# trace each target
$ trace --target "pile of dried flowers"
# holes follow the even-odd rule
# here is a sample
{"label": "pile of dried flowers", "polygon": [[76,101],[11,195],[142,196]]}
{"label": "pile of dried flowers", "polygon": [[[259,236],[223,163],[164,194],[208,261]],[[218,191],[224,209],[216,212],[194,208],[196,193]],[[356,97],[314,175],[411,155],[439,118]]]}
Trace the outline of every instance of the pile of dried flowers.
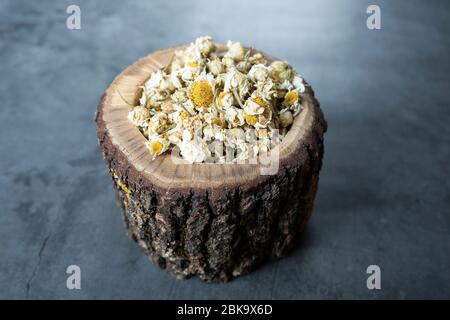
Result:
{"label": "pile of dried flowers", "polygon": [[273,61],[270,65],[262,54],[246,48],[239,42],[227,42],[227,51],[219,52],[209,35],[198,38],[184,50],[175,52],[167,67],[152,73],[148,81],[144,84],[139,106],[134,106],[128,115],[128,119],[139,128],[147,139],[146,145],[153,156],[158,156],[177,147],[183,159],[190,163],[199,162],[239,162],[243,160],[255,158],[260,154],[267,152],[279,144],[289,129],[295,117],[301,110],[299,94],[305,91],[305,82],[285,61]]}

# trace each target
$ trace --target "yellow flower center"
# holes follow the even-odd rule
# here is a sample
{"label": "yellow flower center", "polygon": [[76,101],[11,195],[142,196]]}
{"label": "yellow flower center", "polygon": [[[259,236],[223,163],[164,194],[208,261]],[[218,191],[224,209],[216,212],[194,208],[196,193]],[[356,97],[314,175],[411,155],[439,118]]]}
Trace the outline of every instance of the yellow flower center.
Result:
{"label": "yellow flower center", "polygon": [[194,61],[191,61],[187,63],[190,67],[194,68],[198,67],[198,62]]}
{"label": "yellow flower center", "polygon": [[193,84],[189,94],[189,98],[191,99],[195,106],[202,107],[206,107],[210,105],[213,101],[214,96],[213,91],[211,87],[207,81],[198,81]]}
{"label": "yellow flower center", "polygon": [[161,154],[163,149],[163,144],[161,142],[157,141],[153,141],[151,144],[151,150],[152,154],[157,155],[157,156]]}
{"label": "yellow flower center", "polygon": [[266,107],[267,105],[267,104],[262,97],[257,97],[253,99],[252,100],[252,101],[262,107]]}
{"label": "yellow flower center", "polygon": [[244,112],[244,117],[247,123],[250,125],[254,126],[258,121],[258,116],[254,115],[249,115]]}
{"label": "yellow flower center", "polygon": [[297,91],[293,90],[287,93],[285,97],[284,102],[286,105],[291,106],[296,103],[298,99],[298,95]]}

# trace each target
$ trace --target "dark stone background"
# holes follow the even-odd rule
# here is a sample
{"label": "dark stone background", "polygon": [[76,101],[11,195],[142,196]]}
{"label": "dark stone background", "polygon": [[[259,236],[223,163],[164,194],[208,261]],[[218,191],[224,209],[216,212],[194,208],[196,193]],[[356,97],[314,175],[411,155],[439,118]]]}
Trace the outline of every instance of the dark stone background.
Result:
{"label": "dark stone background", "polygon": [[[194,299],[211,298],[450,298],[450,94],[450,4],[446,1],[171,1],[32,1],[2,0],[0,4],[0,148],[0,186],[0,298],[190,298]],[[196,279],[178,281],[151,264],[125,234],[119,210],[115,205],[112,184],[103,164],[97,144],[93,119],[99,97],[115,75],[138,58],[156,49],[188,42],[205,33],[219,41],[238,40],[289,61],[314,87],[329,123],[325,146],[326,153],[314,214],[296,250],[287,259],[269,263],[250,275],[222,285],[206,284]],[[382,30],[372,32],[366,28],[366,7],[373,2],[382,8]],[[382,268],[382,291],[369,291],[366,287],[366,267],[376,263]],[[80,4],[82,12],[82,30],[66,29],[66,7],[72,3]],[[82,290],[66,290],[66,266],[78,264],[82,271]]]}

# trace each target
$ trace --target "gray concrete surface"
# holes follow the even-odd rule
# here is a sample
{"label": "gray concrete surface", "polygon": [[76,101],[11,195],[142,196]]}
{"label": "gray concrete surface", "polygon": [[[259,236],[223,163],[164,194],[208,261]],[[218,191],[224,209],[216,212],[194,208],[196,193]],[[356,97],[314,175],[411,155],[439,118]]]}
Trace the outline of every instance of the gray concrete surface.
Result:
{"label": "gray concrete surface", "polygon": [[[0,5],[0,149],[0,212],[0,298],[148,298],[152,299],[255,298],[269,299],[326,298],[450,298],[450,94],[450,7],[447,1],[166,1],[31,1],[1,0]],[[209,33],[218,41],[239,40],[290,61],[315,88],[329,123],[326,139],[326,153],[314,215],[297,248],[288,258],[267,264],[252,274],[223,285],[205,284],[196,279],[179,281],[152,265],[125,234],[119,210],[115,204],[112,186],[97,146],[93,116],[100,95],[116,74],[136,59],[156,49],[186,42]],[[382,30],[371,31],[366,28],[366,9],[369,3],[380,4],[382,11]],[[366,267],[372,264],[380,265],[382,272],[382,290],[370,292],[366,287]],[[66,290],[66,267],[72,264],[80,265],[82,273],[82,290]],[[82,30],[66,29],[66,7],[73,2],[81,6]]]}

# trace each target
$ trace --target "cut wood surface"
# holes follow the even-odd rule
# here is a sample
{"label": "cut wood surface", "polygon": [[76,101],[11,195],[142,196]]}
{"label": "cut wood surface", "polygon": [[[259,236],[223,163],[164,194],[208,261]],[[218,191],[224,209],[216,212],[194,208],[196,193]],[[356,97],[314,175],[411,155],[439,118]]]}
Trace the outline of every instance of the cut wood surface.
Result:
{"label": "cut wood surface", "polygon": [[225,281],[250,271],[265,259],[284,256],[293,245],[295,238],[309,218],[314,201],[323,152],[323,135],[326,130],[326,122],[310,86],[300,97],[303,108],[279,147],[278,171],[271,175],[262,175],[263,169],[260,164],[229,164],[199,163],[191,164],[173,163],[170,152],[154,159],[145,145],[146,138],[127,118],[130,107],[125,101],[136,104],[140,94],[139,88],[148,78],[151,73],[166,66],[174,51],[184,47],[178,47],[157,51],[137,61],[117,76],[103,95],[99,104],[96,117],[98,138],[108,168],[116,186],[117,198],[123,209],[126,227],[130,235],[139,243],[154,262],[179,277],[197,275],[205,281]]}

